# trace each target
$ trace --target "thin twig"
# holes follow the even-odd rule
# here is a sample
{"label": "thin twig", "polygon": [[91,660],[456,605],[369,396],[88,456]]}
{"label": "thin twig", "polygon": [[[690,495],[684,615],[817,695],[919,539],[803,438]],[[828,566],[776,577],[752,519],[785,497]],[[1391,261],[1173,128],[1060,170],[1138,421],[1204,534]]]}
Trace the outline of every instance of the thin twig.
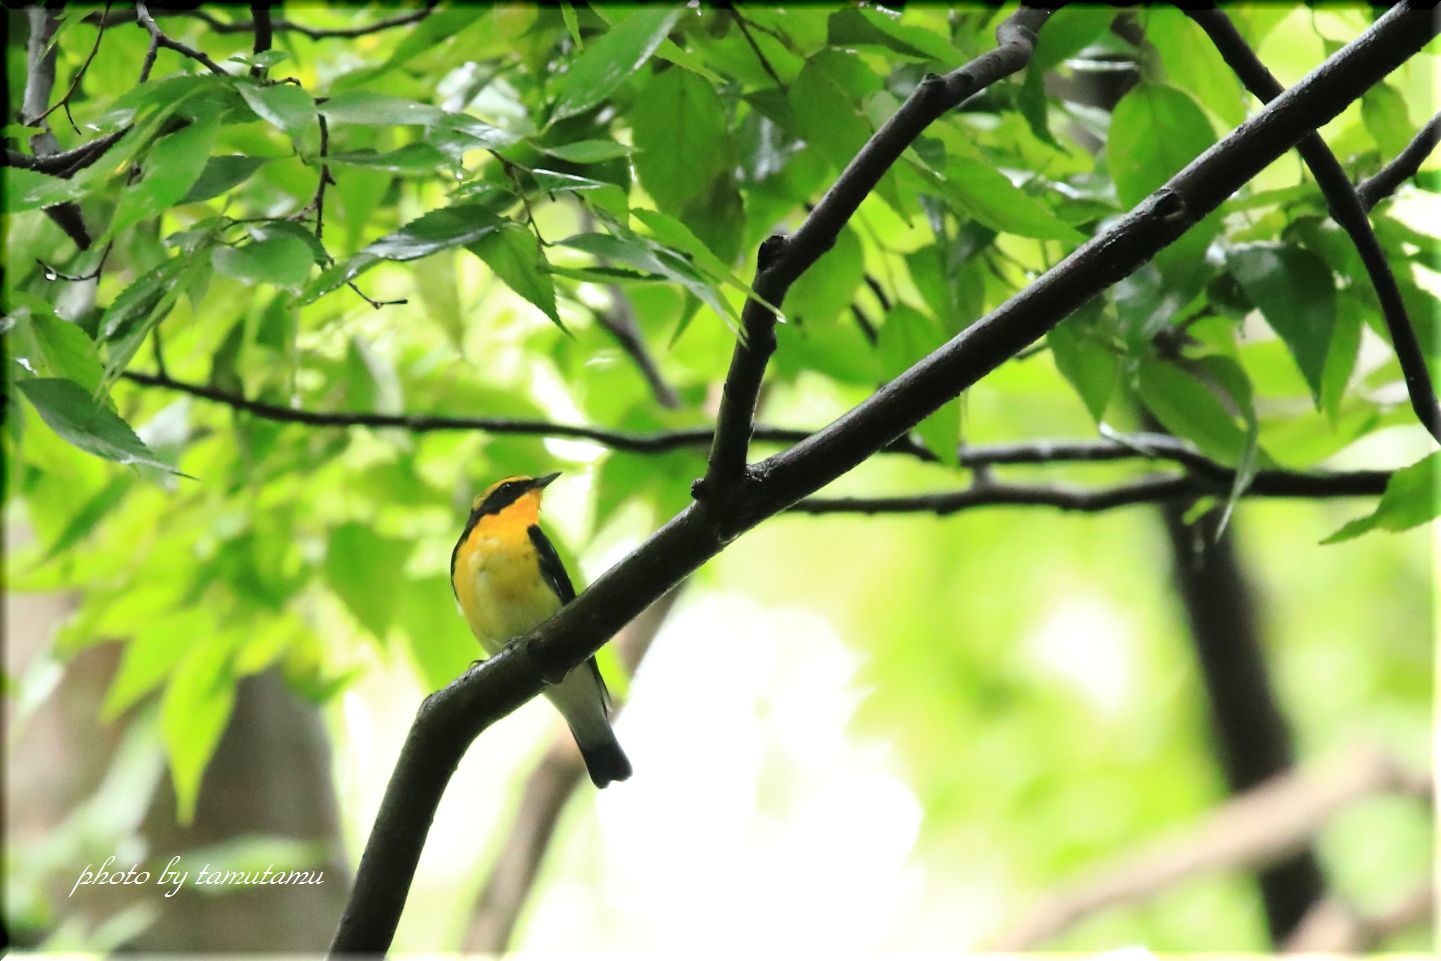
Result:
{"label": "thin twig", "polygon": [[1409,929],[1418,927],[1435,915],[1435,888],[1429,879],[1384,910],[1375,914],[1364,914],[1336,896],[1317,903],[1286,942],[1283,950],[1289,954],[1308,953],[1362,954],[1383,946],[1388,939]]}
{"label": "thin twig", "polygon": [[[677,450],[709,448],[715,429],[709,426],[640,433],[545,421],[478,417],[457,417],[435,414],[387,414],[371,412],[325,412],[277,405],[251,399],[214,387],[136,371],[126,371],[122,377],[143,386],[171,390],[206,399],[268,420],[328,428],[396,428],[418,433],[445,431],[480,431],[509,435],[540,436],[586,440],[632,454],[661,454]],[[1174,462],[1210,478],[1229,479],[1229,469],[1209,459],[1177,439],[1165,434],[1140,433],[1101,440],[1037,439],[1018,443],[962,446],[957,455],[960,467],[975,468],[987,465],[1041,466],[1058,463],[1094,463],[1141,459]],[[753,439],[758,442],[793,444],[810,437],[815,431],[757,425]],[[880,453],[902,454],[933,463],[935,454],[905,437],[881,449]]]}
{"label": "thin twig", "polygon": [[1441,139],[1441,112],[1427,123],[1397,156],[1374,175],[1361,183],[1356,189],[1364,208],[1369,211],[1381,200],[1393,194],[1405,180],[1415,175]]}
{"label": "thin twig", "polygon": [[[69,112],[69,101],[75,92],[99,49],[105,32],[105,27],[103,21],[98,28],[94,43],[86,59],[74,75],[66,92],[58,101],[37,117],[31,119],[26,123],[33,126],[44,120],[57,109],[64,107],[68,119],[77,134],[82,133]],[[112,2],[108,0],[104,10],[108,12]]]}
{"label": "thin twig", "polygon": [[[426,0],[421,9],[364,25],[343,27],[323,28],[312,27],[282,18],[272,20],[273,32],[295,32],[315,40],[338,38],[343,39],[354,39],[394,28],[417,23],[429,16],[439,0]],[[188,16],[201,20],[214,32],[220,34],[248,33],[255,29],[254,21],[224,21],[202,9],[183,10],[175,9],[156,10],[158,16]],[[103,22],[109,24],[132,22],[131,12],[120,12],[101,19],[94,13],[84,18],[87,23]]]}
{"label": "thin twig", "polygon": [[[1314,176],[1334,220],[1347,232],[1371,281],[1402,372],[1411,404],[1419,421],[1437,441],[1441,443],[1441,405],[1437,399],[1423,351],[1389,263],[1371,227],[1364,206],[1341,164],[1317,131],[1313,131],[1300,141],[1296,148]],[[1283,93],[1283,88],[1247,44],[1225,12],[1213,9],[1186,11],[1207,34],[1223,58],[1253,95],[1266,104]]]}
{"label": "thin twig", "polygon": [[223,77],[231,76],[221,66],[201,51],[170,37],[161,30],[149,12],[146,3],[138,0],[135,5],[137,23],[148,31],[153,41],[160,46],[174,51],[203,65],[213,73]]}
{"label": "thin twig", "polygon": [[747,21],[732,5],[728,11],[765,72],[769,75],[779,89],[783,92],[787,91],[787,86],[782,80],[758,45],[751,33]]}
{"label": "thin twig", "polygon": [[[944,517],[964,510],[998,506],[1043,506],[1071,512],[1098,513],[1125,506],[1189,501],[1204,496],[1225,496],[1231,481],[1224,476],[1158,475],[1112,486],[1087,488],[1059,485],[1040,485],[992,481],[956,491],[889,497],[806,498],[789,508],[790,512],[813,515],[847,513],[871,515],[925,513]],[[1250,497],[1318,499],[1380,495],[1392,474],[1384,471],[1354,471],[1329,473],[1260,470],[1244,493]]]}

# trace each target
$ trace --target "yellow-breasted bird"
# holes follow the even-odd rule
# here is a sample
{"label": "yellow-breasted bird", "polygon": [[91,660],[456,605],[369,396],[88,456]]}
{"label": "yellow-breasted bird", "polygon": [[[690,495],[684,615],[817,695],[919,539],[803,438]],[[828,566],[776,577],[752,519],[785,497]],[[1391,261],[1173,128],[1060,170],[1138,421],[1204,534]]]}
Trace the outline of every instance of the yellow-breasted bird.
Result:
{"label": "yellow-breasted bird", "polygon": [[[538,524],[542,492],[559,474],[538,477],[517,476],[499,480],[474,500],[469,518],[451,554],[451,583],[461,611],[484,650],[495,655],[509,640],[532,630],[576,596],[560,558]],[[633,771],[608,721],[609,697],[594,657],[545,691],[565,719],[579,747],[592,780],[598,788],[629,777]]]}

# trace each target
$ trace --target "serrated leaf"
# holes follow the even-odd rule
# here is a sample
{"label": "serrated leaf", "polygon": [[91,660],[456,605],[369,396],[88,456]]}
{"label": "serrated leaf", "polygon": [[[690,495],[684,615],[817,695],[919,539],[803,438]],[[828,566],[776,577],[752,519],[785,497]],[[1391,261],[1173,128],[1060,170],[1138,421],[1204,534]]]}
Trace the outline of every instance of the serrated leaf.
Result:
{"label": "serrated leaf", "polygon": [[48,426],[69,443],[92,454],[118,463],[149,466],[173,474],[181,473],[157,458],[122,419],[107,407],[95,401],[89,391],[72,381],[58,378],[32,378],[19,381],[18,386]]}
{"label": "serrated leaf", "polygon": [[204,117],[176,132],[160,139],[151,148],[145,161],[141,179],[122,193],[106,235],[112,237],[139,221],[158,214],[181,200],[198,180],[204,170],[219,129],[219,117]]}
{"label": "serrated leaf", "polygon": [[1331,544],[1351,539],[1377,528],[1395,532],[1409,529],[1434,520],[1441,515],[1441,452],[1434,452],[1417,463],[1397,471],[1391,477],[1373,513],[1352,520],[1320,543]]}
{"label": "serrated leaf", "polygon": [[1119,378],[1120,360],[1118,354],[1107,346],[1097,324],[1098,308],[1085,308],[1065,320],[1048,334],[1047,341],[1058,370],[1072,386],[1095,421],[1100,424]]}
{"label": "serrated leaf", "polygon": [[212,265],[217,273],[252,285],[262,283],[297,290],[304,284],[314,260],[310,247],[298,238],[281,235],[241,246],[217,246],[212,253]]}
{"label": "serrated leaf", "polygon": [[92,395],[98,391],[103,377],[103,371],[94,342],[75,324],[64,321],[47,311],[32,311],[20,321],[20,328],[29,333],[38,355],[39,366],[49,375],[75,382]]}
{"label": "serrated leaf", "polygon": [[564,331],[565,327],[559,318],[556,306],[554,284],[544,252],[533,232],[520,224],[507,223],[467,246],[469,250],[486,263],[499,278],[516,293],[542,310],[550,320]]}
{"label": "serrated leaf", "polygon": [[337,264],[325,272],[305,290],[299,301],[301,305],[312,303],[321,296],[343,285],[382,260],[403,261],[417,259],[446,249],[469,245],[507,222],[481,205],[458,205],[429,212],[393,233],[382,237],[342,263]]}
{"label": "serrated leaf", "polygon": [[999,171],[981,162],[958,158],[947,163],[944,175],[931,182],[940,184],[943,196],[957,205],[967,214],[993,230],[1041,239],[1081,242],[1084,236],[1061,220],[1040,201],[1024,193]]}
{"label": "serrated leaf", "polygon": [[1324,261],[1304,248],[1276,245],[1249,245],[1232,249],[1227,255],[1227,267],[1270,325],[1286,344],[1307,382],[1319,409],[1327,358],[1336,318],[1336,297],[1334,277]]}
{"label": "serrated leaf", "polygon": [[652,55],[682,14],[682,9],[658,6],[638,10],[616,24],[604,35],[584,49],[561,78],[555,103],[550,116],[551,123],[583,112],[601,103],[626,79],[643,65]]}
{"label": "serrated leaf", "polygon": [[[897,304],[887,313],[885,323],[879,328],[876,349],[881,359],[882,371],[890,378],[896,377],[946,342],[945,330],[936,320],[905,304]],[[924,445],[943,463],[957,465],[961,417],[961,401],[959,396],[947,402],[913,428]]]}
{"label": "serrated leaf", "polygon": [[403,98],[366,91],[356,90],[339,93],[316,108],[330,123],[375,126],[400,125],[428,125],[441,119],[444,113],[440,108]]}
{"label": "serrated leaf", "polygon": [[725,108],[711,85],[688,71],[674,68],[661,73],[647,84],[644,96],[638,99],[630,114],[636,151],[633,162],[642,185],[662,210],[678,210],[706,190],[713,179],[726,168],[731,151]]}
{"label": "serrated leaf", "polygon": [[183,825],[192,821],[205,769],[219,744],[234,705],[235,681],[229,670],[230,651],[213,636],[197,637],[170,677],[161,706],[161,728],[177,801],[177,818]]}
{"label": "serrated leaf", "polygon": [[239,155],[226,155],[210,157],[199,176],[179,202],[190,203],[205,201],[227,192],[246,180],[261,166],[268,162],[269,158]]}
{"label": "serrated leaf", "polygon": [[283,83],[263,86],[238,81],[237,88],[242,98],[255,114],[293,138],[299,137],[317,122],[317,107],[311,95],[299,86]]}
{"label": "serrated leaf", "polygon": [[599,163],[631,155],[632,147],[610,140],[584,140],[555,146],[542,146],[538,148],[545,153],[570,163],[583,164]]}

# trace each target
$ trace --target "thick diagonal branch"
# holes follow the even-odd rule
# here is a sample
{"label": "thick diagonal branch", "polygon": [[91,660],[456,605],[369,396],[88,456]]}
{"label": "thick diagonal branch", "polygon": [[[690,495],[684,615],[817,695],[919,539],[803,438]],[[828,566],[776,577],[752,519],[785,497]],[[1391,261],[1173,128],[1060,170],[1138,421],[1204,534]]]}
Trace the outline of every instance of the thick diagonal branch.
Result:
{"label": "thick diagonal branch", "polygon": [[[719,513],[702,500],[692,503],[547,622],[429,698],[420,707],[383,798],[331,949],[333,953],[380,952],[389,948],[434,812],[458,762],[478,734],[578,666],[638,613],[720,551],[733,538],[849,471],[1054,327],[1068,315],[1155,256],[1267,166],[1420,50],[1437,31],[1429,12],[1398,5],[1385,12],[1363,34],[1185,168],[1143,202],[1021,292],[929,355],[846,415],[789,450],[753,467],[754,480]],[[831,191],[806,223],[811,231],[838,230],[849,214],[834,219]]]}
{"label": "thick diagonal branch", "polygon": [[[1296,147],[1314,176],[1334,220],[1346,231],[1356,249],[1374,289],[1403,374],[1410,401],[1419,421],[1437,441],[1441,441],[1441,412],[1422,348],[1406,308],[1394,275],[1367,217],[1367,210],[1338,159],[1317,132],[1307,134]],[[1189,15],[1200,25],[1248,90],[1265,104],[1284,92],[1282,86],[1259,60],[1226,14],[1218,10],[1189,10]]]}

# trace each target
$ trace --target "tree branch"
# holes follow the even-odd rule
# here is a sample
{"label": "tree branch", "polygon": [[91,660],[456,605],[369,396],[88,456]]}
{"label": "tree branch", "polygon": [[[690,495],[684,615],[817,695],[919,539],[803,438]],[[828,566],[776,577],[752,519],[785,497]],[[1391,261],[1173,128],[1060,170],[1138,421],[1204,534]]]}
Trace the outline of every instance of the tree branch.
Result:
{"label": "tree branch", "polygon": [[1288,953],[1315,953],[1320,952],[1358,954],[1374,950],[1391,937],[1423,923],[1435,915],[1435,888],[1429,880],[1384,911],[1372,916],[1364,915],[1337,898],[1320,901],[1307,915],[1283,948]]}
{"label": "tree branch", "polygon": [[[1098,513],[1126,506],[1188,502],[1203,496],[1225,496],[1229,490],[1230,471],[1212,478],[1189,475],[1155,475],[1108,487],[1086,488],[1058,485],[988,482],[957,491],[890,497],[805,498],[789,508],[789,512],[814,515],[843,513],[878,514],[924,513],[946,516],[968,509],[1001,506],[1045,506],[1073,512]],[[1259,471],[1244,495],[1248,497],[1320,499],[1380,495],[1391,475],[1384,471],[1360,471],[1325,473]]]}
{"label": "tree branch", "polygon": [[[544,421],[479,417],[456,417],[434,414],[389,414],[370,412],[324,412],[271,404],[211,386],[177,380],[167,375],[125,371],[122,378],[137,384],[189,394],[273,421],[328,428],[395,428],[417,433],[448,431],[481,431],[511,435],[544,436],[585,440],[632,454],[660,454],[682,449],[710,447],[715,428],[700,427],[641,433]],[[961,446],[958,451],[959,466],[969,468],[997,465],[1044,465],[1067,462],[1105,462],[1140,459],[1175,462],[1207,476],[1229,480],[1232,472],[1171,435],[1154,433],[1138,433],[1097,440],[1037,439],[1014,443]],[[793,444],[810,437],[816,431],[757,425],[752,439],[759,442]],[[930,463],[938,461],[932,451],[902,435],[877,453],[902,454]]]}
{"label": "tree branch", "polygon": [[[1225,509],[1213,508],[1191,525],[1186,522],[1186,504],[1171,502],[1160,510],[1171,547],[1173,580],[1184,609],[1192,647],[1200,669],[1215,754],[1231,794],[1239,794],[1289,770],[1295,763],[1293,738],[1271,678],[1261,620],[1257,612],[1254,581],[1244,567],[1233,527],[1225,529]],[[1291,856],[1276,861],[1255,873],[1272,945],[1280,946],[1324,893],[1325,881],[1313,848],[1309,845]]]}
{"label": "tree branch", "polygon": [[747,479],[746,458],[756,401],[765,367],[775,348],[776,315],[765,303],[780,305],[792,283],[832,247],[842,228],[899,157],[930,124],[973,94],[1023,68],[1033,54],[1037,30],[1047,21],[1052,11],[1022,6],[996,29],[998,47],[943,77],[929,73],[891,118],[865,144],[791,237],[773,236],[761,245],[754,288],[759,297],[748,300],[742,314],[742,329],[725,382],[707,474],[694,491],[699,500],[728,501]]}
{"label": "tree branch", "polygon": [[1099,866],[1037,900],[1019,919],[987,942],[986,951],[1016,952],[1034,949],[1056,939],[1082,921],[1111,908],[1145,902],[1197,876],[1219,872],[1246,871],[1276,863],[1300,851],[1341,811],[1357,801],[1382,793],[1429,794],[1429,779],[1408,771],[1379,751],[1354,749],[1313,769],[1288,772],[1225,803],[1192,827],[1144,845],[1140,850]]}
{"label": "tree branch", "polygon": [[[258,55],[271,49],[273,40],[273,27],[268,0],[261,0],[250,5],[253,20],[254,38],[252,53]],[[250,76],[259,79],[265,72],[260,66],[256,65],[251,67]]]}
{"label": "tree branch", "polygon": [[[1431,436],[1441,443],[1441,407],[1438,403],[1423,350],[1407,311],[1393,272],[1367,218],[1367,210],[1338,159],[1317,132],[1312,131],[1296,146],[1325,198],[1332,217],[1348,234],[1370,278],[1402,372],[1413,410]],[[1186,11],[1207,34],[1223,58],[1253,95],[1266,104],[1282,93],[1284,89],[1254,53],[1225,13],[1215,9]]]}
{"label": "tree branch", "polygon": [[[44,129],[30,138],[30,144],[38,165],[43,159],[58,156],[58,143],[45,119],[49,112],[47,105],[55,84],[57,52],[52,40],[60,23],[54,9],[35,5],[27,9],[29,32],[27,43],[27,67],[20,119],[28,125],[43,125]],[[93,244],[79,205],[71,200],[44,208],[44,213],[83,251]],[[6,150],[7,164],[13,152]],[[13,154],[17,158],[25,155]]]}
{"label": "tree branch", "polygon": [[[337,38],[352,39],[419,22],[429,16],[439,0],[426,0],[421,9],[387,18],[371,24],[346,27],[320,28],[312,27],[282,18],[273,20],[271,27],[274,32],[296,32],[314,40]],[[155,11],[160,16],[191,16],[204,22],[213,32],[221,34],[249,33],[257,28],[254,21],[224,21],[203,10],[164,9]],[[133,13],[113,13],[103,18],[93,14],[86,16],[85,22],[110,24],[131,22]]]}
{"label": "tree branch", "polygon": [[1441,139],[1441,113],[1437,113],[1397,156],[1373,176],[1362,182],[1356,190],[1367,212],[1383,199],[1392,195],[1404,181],[1417,173],[1421,165],[1433,151]]}
{"label": "tree branch", "polygon": [[223,77],[231,76],[222,67],[201,51],[171,38],[161,30],[147,9],[147,4],[138,0],[135,5],[136,22],[150,33],[151,38],[158,46],[173,50],[181,55],[199,62],[212,72]]}
{"label": "tree branch", "polygon": [[[632,618],[744,532],[850,470],[1045,333],[1079,307],[1150,259],[1267,166],[1422,48],[1438,29],[1428,11],[1397,5],[1386,11],[1360,36],[1172,178],[1138,206],[1021,291],[826,428],[751,469],[752,479],[719,511],[705,500],[696,500],[533,633],[525,635],[423,702],[406,740],[379,809],[331,948],[332,953],[380,952],[389,948],[434,813],[455,766],[478,734],[581,664]],[[905,130],[920,129],[919,102],[929,111],[951,83],[933,79],[862,149],[842,179],[789,242],[777,281],[812,264],[861,199],[907,142]],[[964,86],[974,84],[963,68]]]}
{"label": "tree branch", "polygon": [[61,153],[28,155],[11,150],[5,150],[4,166],[20,167],[62,177],[68,177],[94,163],[131,128],[127,126]]}
{"label": "tree branch", "polygon": [[[525,783],[511,826],[503,834],[504,842],[479,899],[463,948],[467,953],[502,954],[509,948],[516,924],[533,891],[534,884],[562,812],[581,783],[586,767],[568,727],[559,725],[552,743]],[[633,620],[615,639],[616,652],[629,677],[633,677],[683,589],[682,583]],[[612,711],[612,718],[624,707],[622,703]]]}

